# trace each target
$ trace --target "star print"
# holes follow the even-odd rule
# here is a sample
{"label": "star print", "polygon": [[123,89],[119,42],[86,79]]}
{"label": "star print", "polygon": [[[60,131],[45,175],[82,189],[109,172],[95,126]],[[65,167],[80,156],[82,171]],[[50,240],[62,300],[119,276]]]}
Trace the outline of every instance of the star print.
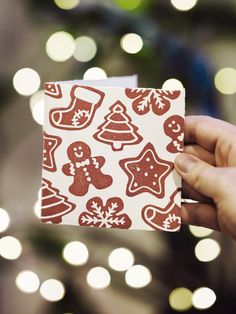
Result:
{"label": "star print", "polygon": [[148,143],[137,157],[124,159],[119,162],[121,167],[128,176],[128,182],[126,192],[127,196],[134,196],[141,193],[146,192],[150,193],[159,198],[163,198],[165,194],[165,181],[168,176],[172,171],[174,167],[172,163],[162,159],[158,156],[153,145],[150,143]]}

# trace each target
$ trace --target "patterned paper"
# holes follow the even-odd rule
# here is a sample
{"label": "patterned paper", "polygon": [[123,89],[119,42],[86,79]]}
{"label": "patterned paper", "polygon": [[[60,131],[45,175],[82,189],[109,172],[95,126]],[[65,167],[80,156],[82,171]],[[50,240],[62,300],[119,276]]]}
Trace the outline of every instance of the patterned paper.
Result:
{"label": "patterned paper", "polygon": [[71,224],[80,226],[110,228],[145,230],[156,230],[173,232],[179,230],[181,223],[180,215],[181,195],[181,180],[174,168],[173,162],[177,154],[183,150],[184,130],[184,111],[185,91],[169,91],[157,89],[114,87],[99,87],[98,81],[90,86],[86,86],[82,83],[72,82],[53,82],[45,84],[45,97],[46,101],[44,131],[44,144],[42,194],[42,222],[61,224]]}

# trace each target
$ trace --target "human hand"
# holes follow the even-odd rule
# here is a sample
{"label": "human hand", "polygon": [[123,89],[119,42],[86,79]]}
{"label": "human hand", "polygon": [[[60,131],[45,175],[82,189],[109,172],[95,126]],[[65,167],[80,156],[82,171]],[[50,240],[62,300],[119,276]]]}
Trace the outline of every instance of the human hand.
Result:
{"label": "human hand", "polygon": [[182,218],[184,223],[207,227],[216,230],[221,231],[229,235],[236,240],[236,127],[226,122],[205,116],[188,116],[185,120],[185,142],[184,153],[179,154],[175,161],[175,167],[177,171],[183,179],[183,198],[192,199],[198,201],[198,203],[182,203]]}

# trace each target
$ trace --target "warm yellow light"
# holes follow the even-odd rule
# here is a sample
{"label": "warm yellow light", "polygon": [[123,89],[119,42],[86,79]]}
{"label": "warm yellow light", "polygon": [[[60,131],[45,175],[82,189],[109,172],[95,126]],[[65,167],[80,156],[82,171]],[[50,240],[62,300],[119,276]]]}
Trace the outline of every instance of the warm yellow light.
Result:
{"label": "warm yellow light", "polygon": [[87,282],[89,286],[95,289],[103,289],[109,286],[111,278],[109,272],[105,268],[101,267],[95,267],[91,269],[90,270],[87,275]]}
{"label": "warm yellow light", "polygon": [[141,37],[137,34],[133,33],[130,33],[123,35],[120,41],[121,47],[124,51],[131,54],[135,54],[139,52],[142,49],[143,45],[143,41]]}
{"label": "warm yellow light", "polygon": [[151,282],[152,278],[152,276],[150,270],[146,267],[142,265],[135,265],[130,268],[127,271],[125,275],[125,278],[126,284],[133,288],[142,288],[146,286]]}
{"label": "warm yellow light", "polygon": [[220,253],[221,249],[219,243],[216,241],[212,239],[203,239],[198,242],[195,248],[195,254],[198,260],[202,261],[203,262],[209,262],[217,258]]}
{"label": "warm yellow light", "polygon": [[135,9],[141,4],[141,0],[116,0],[116,3],[122,8],[126,10],[131,10]]}
{"label": "warm yellow light", "polygon": [[162,88],[162,89],[167,90],[180,90],[184,89],[183,85],[180,80],[173,78],[169,78],[171,79],[166,80],[163,85]]}
{"label": "warm yellow light", "polygon": [[192,302],[194,307],[198,309],[206,309],[210,307],[214,304],[216,300],[216,296],[213,290],[210,289],[206,287],[201,287],[194,291],[193,294]]}
{"label": "warm yellow light", "polygon": [[89,255],[89,253],[87,247],[84,243],[78,241],[74,241],[69,243],[64,247],[63,252],[63,257],[65,260],[67,262],[72,265],[76,266],[85,264],[87,262]]}
{"label": "warm yellow light", "polygon": [[192,306],[192,292],[188,289],[184,287],[180,287],[175,289],[170,293],[169,298],[169,303],[172,308],[176,311],[185,311],[189,310]]}
{"label": "warm yellow light", "polygon": [[74,8],[78,6],[80,2],[80,0],[54,0],[55,4],[60,8],[65,10],[69,10]]}
{"label": "warm yellow light", "polygon": [[17,275],[15,282],[17,287],[20,291],[21,291],[25,293],[33,293],[37,291],[39,287],[40,283],[39,279],[36,273],[33,272],[28,270],[26,270],[21,272]]}
{"label": "warm yellow light", "polygon": [[34,93],[39,89],[41,81],[40,80],[39,74],[34,70],[30,68],[22,68],[16,72],[13,78],[13,85],[16,91],[20,94],[26,96],[32,95]]}
{"label": "warm yellow light", "polygon": [[74,39],[71,34],[68,33],[63,31],[59,31],[51,35],[47,41],[46,46],[46,51],[48,55],[53,61],[62,62],[67,60],[72,57],[74,50],[75,46],[75,42]]}
{"label": "warm yellow light", "polygon": [[106,72],[102,69],[98,67],[91,67],[93,68],[89,68],[84,74],[83,78],[86,80],[90,80],[105,79],[107,78]]}
{"label": "warm yellow light", "polygon": [[41,286],[40,289],[40,293],[44,299],[51,302],[55,302],[60,300],[64,297],[65,291],[64,285],[58,280],[54,279],[49,279],[45,281],[44,281]]}
{"label": "warm yellow light", "polygon": [[224,94],[228,95],[236,93],[236,69],[232,68],[223,68],[216,73],[214,81],[216,89],[221,93]]}
{"label": "warm yellow light", "polygon": [[5,236],[0,239],[0,255],[4,258],[10,260],[14,260],[20,257],[20,256],[22,252],[22,246],[19,240],[16,238],[12,236]]}
{"label": "warm yellow light", "polygon": [[126,248],[117,248],[112,251],[109,256],[108,259],[109,266],[113,269],[117,271],[124,271],[128,269],[133,265],[134,261],[134,256],[132,252]]}
{"label": "warm yellow light", "polygon": [[203,227],[196,226],[190,225],[189,225],[189,229],[193,236],[194,235],[196,237],[205,237],[210,235],[214,232],[212,231],[214,230]]}
{"label": "warm yellow light", "polygon": [[34,213],[37,218],[41,218],[41,201],[39,200],[37,200],[34,205]]}
{"label": "warm yellow light", "polygon": [[85,36],[80,36],[82,37],[78,37],[75,41],[75,47],[73,55],[75,59],[76,59],[81,62],[87,62],[91,60],[95,57],[97,51],[97,47],[96,43],[91,37]]}
{"label": "warm yellow light", "polygon": [[198,0],[171,0],[172,5],[178,10],[183,11],[187,11],[191,9],[196,5]]}
{"label": "warm yellow light", "polygon": [[43,125],[44,121],[44,108],[45,104],[44,95],[44,91],[40,90],[31,96],[30,101],[30,107],[33,118],[38,124]]}
{"label": "warm yellow light", "polygon": [[10,222],[10,218],[8,213],[5,209],[1,208],[0,209],[0,232],[4,232],[8,227]]}

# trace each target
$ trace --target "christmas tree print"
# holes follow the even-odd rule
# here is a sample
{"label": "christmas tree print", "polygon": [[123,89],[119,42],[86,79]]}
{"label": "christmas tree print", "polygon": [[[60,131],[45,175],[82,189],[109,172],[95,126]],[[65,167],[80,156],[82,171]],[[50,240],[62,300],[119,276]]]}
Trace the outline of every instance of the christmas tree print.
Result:
{"label": "christmas tree print", "polygon": [[125,106],[119,101],[118,101],[109,108],[110,113],[104,117],[105,122],[98,127],[98,132],[94,134],[94,138],[99,141],[111,145],[112,151],[121,151],[125,145],[129,145],[136,144],[141,142],[143,138],[137,133],[138,128],[131,123],[132,121],[126,112]]}

